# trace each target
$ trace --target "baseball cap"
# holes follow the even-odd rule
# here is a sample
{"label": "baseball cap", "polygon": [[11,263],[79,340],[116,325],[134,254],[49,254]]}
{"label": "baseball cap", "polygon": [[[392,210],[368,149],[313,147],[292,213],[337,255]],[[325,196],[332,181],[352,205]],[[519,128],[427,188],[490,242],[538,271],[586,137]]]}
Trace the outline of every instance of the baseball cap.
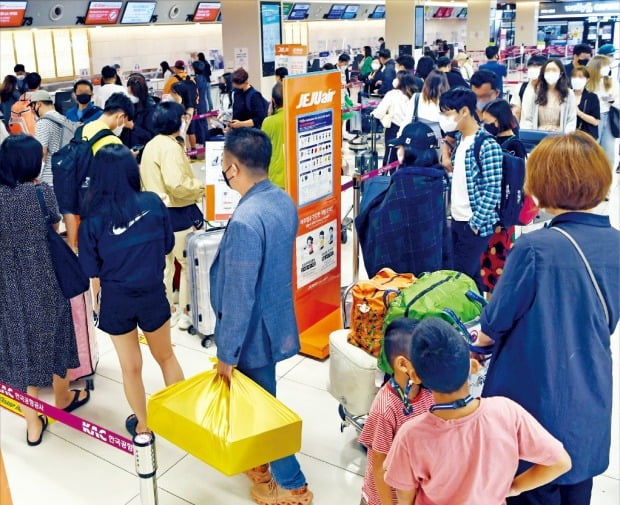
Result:
{"label": "baseball cap", "polygon": [[185,62],[182,60],[176,60],[174,64],[174,67],[180,69],[184,69],[185,67]]}
{"label": "baseball cap", "polygon": [[437,64],[436,64],[438,68],[442,68],[450,65],[451,63],[451,61],[449,57],[441,57],[437,59]]}
{"label": "baseball cap", "polygon": [[53,102],[53,100],[49,92],[45,90],[37,90],[33,92],[32,92],[29,97],[31,102]]}
{"label": "baseball cap", "polygon": [[414,122],[416,123],[411,123],[404,128],[401,136],[389,142],[389,145],[394,146],[401,146],[410,147],[418,149],[428,149],[437,147],[437,139],[435,134],[429,126],[420,122]]}
{"label": "baseball cap", "polygon": [[601,46],[600,46],[598,50],[598,54],[607,56],[612,55],[616,52],[616,49],[614,45],[609,43]]}

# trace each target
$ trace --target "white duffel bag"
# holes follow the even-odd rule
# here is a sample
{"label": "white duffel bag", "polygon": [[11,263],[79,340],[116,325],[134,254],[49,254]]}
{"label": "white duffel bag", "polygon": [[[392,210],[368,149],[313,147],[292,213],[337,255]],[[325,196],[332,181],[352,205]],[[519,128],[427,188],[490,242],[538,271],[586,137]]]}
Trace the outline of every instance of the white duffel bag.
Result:
{"label": "white duffel bag", "polygon": [[328,391],[352,416],[368,414],[373,400],[378,390],[376,383],[377,367],[377,359],[373,356],[347,342],[349,330],[338,330],[330,334],[330,350]]}

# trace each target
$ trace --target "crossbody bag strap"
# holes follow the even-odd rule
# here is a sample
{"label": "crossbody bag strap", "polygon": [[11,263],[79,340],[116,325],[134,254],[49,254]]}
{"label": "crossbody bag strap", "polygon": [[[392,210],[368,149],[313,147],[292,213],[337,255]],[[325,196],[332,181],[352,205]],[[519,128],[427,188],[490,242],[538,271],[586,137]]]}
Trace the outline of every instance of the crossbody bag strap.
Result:
{"label": "crossbody bag strap", "polygon": [[567,232],[565,230],[558,227],[551,227],[550,229],[557,231],[567,238],[571,243],[581,258],[585,266],[603,309],[605,316],[608,328],[610,324],[610,316],[604,296],[596,279],[589,263],[585,255],[580,247],[573,237]]}
{"label": "crossbody bag strap", "polygon": [[35,189],[36,195],[44,218],[47,225],[51,225],[51,217],[49,211],[45,202],[44,197],[40,185],[36,184]]}
{"label": "crossbody bag strap", "polygon": [[418,120],[418,110],[420,98],[420,93],[416,93],[415,95],[414,102],[414,110],[412,120],[412,122],[417,122]]}

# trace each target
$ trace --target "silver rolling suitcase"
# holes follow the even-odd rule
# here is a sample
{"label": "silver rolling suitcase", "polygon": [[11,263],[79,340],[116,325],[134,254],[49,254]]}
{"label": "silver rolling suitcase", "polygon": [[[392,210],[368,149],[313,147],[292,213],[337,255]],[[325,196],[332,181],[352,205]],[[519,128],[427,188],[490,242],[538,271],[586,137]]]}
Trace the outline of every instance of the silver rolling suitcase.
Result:
{"label": "silver rolling suitcase", "polygon": [[187,259],[188,277],[188,287],[190,295],[190,311],[193,325],[188,329],[189,333],[201,336],[203,348],[211,345],[214,332],[216,319],[210,301],[209,271],[216,254],[224,232],[224,228],[218,228],[205,231],[196,231],[188,235],[184,254]]}

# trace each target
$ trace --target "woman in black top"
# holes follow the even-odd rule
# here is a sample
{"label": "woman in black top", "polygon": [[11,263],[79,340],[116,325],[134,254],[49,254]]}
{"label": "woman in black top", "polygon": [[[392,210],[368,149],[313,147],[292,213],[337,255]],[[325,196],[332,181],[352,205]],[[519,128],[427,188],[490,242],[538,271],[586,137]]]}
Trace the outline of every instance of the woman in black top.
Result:
{"label": "woman in black top", "polygon": [[585,89],[585,86],[590,76],[586,67],[582,66],[576,66],[571,73],[571,84],[578,104],[577,109],[577,129],[586,132],[597,140],[599,135],[598,126],[600,119],[600,104],[598,96],[596,94]]}
{"label": "woman in black top", "polygon": [[[482,118],[485,129],[494,137],[505,153],[524,159],[526,158],[526,149],[520,140],[514,135],[514,130],[518,125],[508,102],[502,99],[490,101],[483,109]],[[507,255],[513,244],[512,239],[514,232],[514,227],[508,229],[498,226],[491,237],[486,251],[481,256],[481,270],[483,283],[488,291],[492,293],[503,271]]]}
{"label": "woman in black top", "polygon": [[202,52],[197,53],[198,61],[203,63],[204,67],[202,73],[206,81],[205,93],[207,105],[208,106],[207,110],[214,110],[212,97],[211,94],[211,81],[212,71],[210,63],[206,59],[205,54]]}
{"label": "woman in black top", "polygon": [[138,162],[140,160],[142,149],[156,134],[153,125],[153,114],[156,106],[155,102],[148,92],[148,86],[143,75],[139,73],[134,73],[129,76],[127,83],[127,90],[134,107],[135,112],[133,129],[124,128],[120,137],[124,145],[131,149],[135,147],[138,154]]}

